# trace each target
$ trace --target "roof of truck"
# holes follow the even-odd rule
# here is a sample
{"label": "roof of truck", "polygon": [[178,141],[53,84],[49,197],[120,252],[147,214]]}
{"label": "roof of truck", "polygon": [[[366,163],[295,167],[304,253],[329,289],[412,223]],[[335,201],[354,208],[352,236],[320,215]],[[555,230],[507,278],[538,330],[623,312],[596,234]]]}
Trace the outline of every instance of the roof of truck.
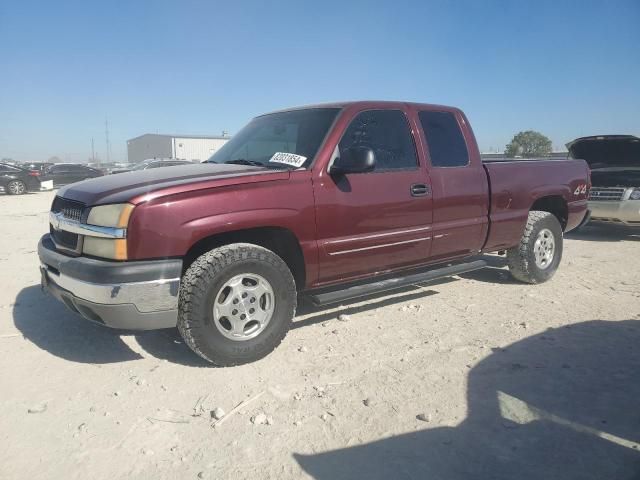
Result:
{"label": "roof of truck", "polygon": [[360,100],[356,101],[351,101],[333,102],[304,105],[280,109],[263,114],[266,115],[276,113],[291,111],[306,109],[323,108],[345,108],[351,106],[358,106],[368,108],[382,108],[397,107],[401,105],[408,105],[420,108],[451,110],[459,110],[458,108],[450,106],[435,104],[414,102],[400,101],[372,100]]}

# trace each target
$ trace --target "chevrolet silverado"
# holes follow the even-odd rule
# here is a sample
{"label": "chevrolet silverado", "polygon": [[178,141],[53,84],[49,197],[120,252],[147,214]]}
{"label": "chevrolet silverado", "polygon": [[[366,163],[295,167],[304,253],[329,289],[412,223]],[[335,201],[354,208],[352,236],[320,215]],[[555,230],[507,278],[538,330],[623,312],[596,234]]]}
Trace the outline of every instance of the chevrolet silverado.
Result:
{"label": "chevrolet silverado", "polygon": [[205,163],[113,175],[76,183],[58,191],[50,211],[50,232],[42,237],[38,247],[43,287],[73,311],[91,321],[114,328],[147,329],[177,327],[191,350],[210,362],[227,367],[263,358],[283,340],[292,322],[299,297],[306,297],[318,305],[333,304],[388,290],[474,270],[488,265],[479,254],[505,251],[511,275],[521,282],[538,283],[550,280],[562,259],[563,233],[578,226],[585,216],[590,183],[588,165],[582,160],[524,161],[482,163],[476,141],[466,116],[455,107],[398,102],[349,102],[288,109],[256,117]]}

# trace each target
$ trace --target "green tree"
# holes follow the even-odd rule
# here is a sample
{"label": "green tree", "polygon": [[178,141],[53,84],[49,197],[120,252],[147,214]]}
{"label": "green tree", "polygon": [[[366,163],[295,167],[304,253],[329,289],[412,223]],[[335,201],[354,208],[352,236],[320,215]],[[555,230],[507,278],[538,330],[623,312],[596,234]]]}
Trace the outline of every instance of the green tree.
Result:
{"label": "green tree", "polygon": [[538,132],[529,130],[517,133],[506,147],[505,154],[508,157],[514,157],[518,156],[524,158],[532,158],[549,156],[552,150],[552,143],[550,139],[544,135]]}

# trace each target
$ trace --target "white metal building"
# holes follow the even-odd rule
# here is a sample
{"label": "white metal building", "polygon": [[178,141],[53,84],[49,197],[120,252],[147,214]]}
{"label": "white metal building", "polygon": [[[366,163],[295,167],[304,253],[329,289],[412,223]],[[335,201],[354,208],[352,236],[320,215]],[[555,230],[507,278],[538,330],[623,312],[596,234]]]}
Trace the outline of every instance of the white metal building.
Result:
{"label": "white metal building", "polygon": [[151,134],[144,134],[127,141],[128,162],[134,163],[153,158],[169,158],[193,161],[203,161],[207,159],[229,140],[229,137],[217,136],[179,135]]}

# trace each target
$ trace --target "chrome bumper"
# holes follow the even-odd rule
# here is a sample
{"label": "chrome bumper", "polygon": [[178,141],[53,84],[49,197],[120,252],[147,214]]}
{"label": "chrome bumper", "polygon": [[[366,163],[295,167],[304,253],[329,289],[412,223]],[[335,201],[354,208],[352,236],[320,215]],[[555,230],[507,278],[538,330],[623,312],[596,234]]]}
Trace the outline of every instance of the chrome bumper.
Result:
{"label": "chrome bumper", "polygon": [[182,264],[181,260],[166,260],[135,262],[113,262],[63,255],[56,250],[49,236],[45,235],[37,247],[41,262],[41,276],[43,289],[65,304],[69,309],[91,321],[113,328],[145,330],[174,327],[177,322],[178,297]]}
{"label": "chrome bumper", "polygon": [[603,222],[627,225],[632,226],[640,226],[640,200],[622,200],[620,201],[589,201],[588,205],[591,212],[591,221],[596,222]]}
{"label": "chrome bumper", "polygon": [[55,272],[46,265],[41,263],[41,267],[45,270],[49,281],[55,282],[57,286],[69,292],[78,298],[92,302],[106,305],[133,304],[140,313],[147,313],[165,310],[177,310],[180,278],[113,284],[104,284],[85,282],[61,273]]}

